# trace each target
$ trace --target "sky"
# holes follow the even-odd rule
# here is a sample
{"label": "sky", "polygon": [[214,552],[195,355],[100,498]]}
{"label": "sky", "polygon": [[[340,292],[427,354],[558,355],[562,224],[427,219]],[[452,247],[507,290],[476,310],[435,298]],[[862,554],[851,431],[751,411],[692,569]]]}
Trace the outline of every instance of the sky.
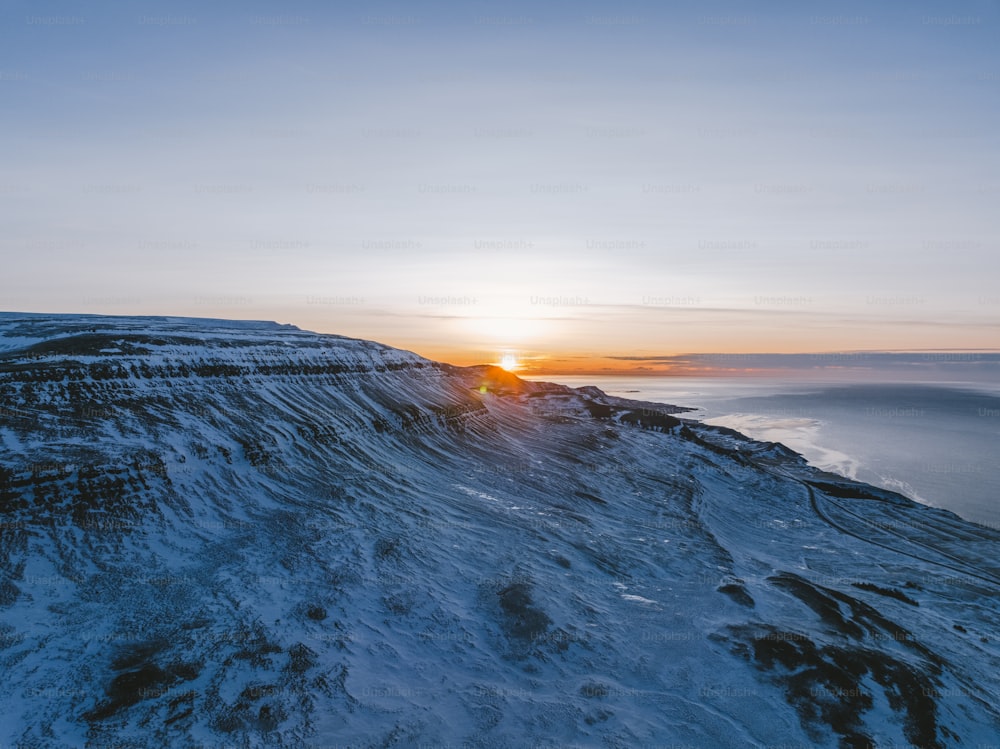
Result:
{"label": "sky", "polygon": [[1000,7],[997,0],[941,2],[549,2],[545,3],[117,2],[5,2],[0,11],[0,310],[279,320],[312,330],[373,339],[458,365],[516,360],[521,372],[671,372],[682,354],[699,353],[997,350],[1000,346]]}

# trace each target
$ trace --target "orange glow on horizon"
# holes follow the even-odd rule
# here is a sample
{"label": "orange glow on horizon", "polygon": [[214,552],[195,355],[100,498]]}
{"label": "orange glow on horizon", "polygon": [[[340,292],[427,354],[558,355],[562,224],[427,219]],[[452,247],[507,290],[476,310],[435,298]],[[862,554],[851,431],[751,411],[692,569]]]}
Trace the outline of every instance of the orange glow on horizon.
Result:
{"label": "orange glow on horizon", "polygon": [[604,356],[570,355],[564,356],[516,355],[507,351],[500,355],[448,350],[421,349],[416,352],[427,358],[458,366],[473,366],[491,364],[524,377],[566,375],[592,375],[596,376],[617,375],[640,376],[677,376],[681,377],[762,375],[772,373],[746,368],[727,368],[722,370],[699,363],[683,364],[675,362],[653,363],[619,360]]}
{"label": "orange glow on horizon", "polygon": [[[618,341],[616,346],[603,349],[594,342],[587,342],[595,347],[588,351],[573,347],[566,341],[549,342],[520,340],[514,335],[502,343],[485,336],[468,346],[459,336],[430,340],[423,334],[416,340],[390,335],[378,335],[352,331],[355,337],[379,342],[413,352],[427,359],[456,366],[497,366],[525,378],[555,377],[561,375],[655,377],[730,377],[805,376],[824,376],[858,369],[857,353],[898,353],[931,351],[930,347],[902,347],[856,346],[857,341],[835,341],[842,346],[818,348],[815,341],[802,346],[776,344],[773,340],[758,338],[742,341],[755,348],[749,350],[718,340],[705,341],[705,348],[700,350],[632,349]],[[815,366],[799,364],[787,369],[780,360],[761,360],[762,355],[817,355]],[[968,348],[968,350],[998,352],[996,348]],[[958,346],[947,350],[958,351]]]}
{"label": "orange glow on horizon", "polygon": [[517,357],[512,353],[503,353],[500,359],[499,366],[505,370],[511,372],[515,371],[519,369],[519,363]]}
{"label": "orange glow on horizon", "polygon": [[[374,341],[414,352],[430,360],[460,366],[495,365],[526,377],[565,375],[679,377],[764,377],[786,371],[780,360],[761,360],[760,355],[797,355],[872,352],[917,352],[943,348],[950,350],[996,351],[995,325],[937,325],[933,330],[893,321],[828,319],[822,315],[810,317],[741,314],[737,311],[692,312],[676,319],[654,319],[643,311],[611,309],[601,318],[602,309],[554,311],[547,309],[519,312],[485,304],[472,314],[389,316],[365,322],[348,319],[306,322],[288,315],[269,316],[307,329]],[[795,372],[833,372],[838,361],[820,358],[816,368],[796,364]],[[839,363],[850,370],[856,366],[850,357]],[[514,359],[501,359],[509,353]]]}

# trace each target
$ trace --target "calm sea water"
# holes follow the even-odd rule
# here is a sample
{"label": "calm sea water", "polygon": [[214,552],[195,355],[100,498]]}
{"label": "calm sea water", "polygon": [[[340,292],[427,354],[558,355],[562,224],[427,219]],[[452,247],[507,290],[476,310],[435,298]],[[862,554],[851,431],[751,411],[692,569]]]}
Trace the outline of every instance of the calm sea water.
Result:
{"label": "calm sea water", "polygon": [[902,493],[919,502],[951,510],[969,520],[1000,529],[1000,386],[958,382],[916,383],[825,382],[763,378],[685,378],[554,376],[543,378],[572,386],[595,385],[612,395],[698,408],[685,416],[733,428],[756,439],[780,442],[800,453],[815,466]]}

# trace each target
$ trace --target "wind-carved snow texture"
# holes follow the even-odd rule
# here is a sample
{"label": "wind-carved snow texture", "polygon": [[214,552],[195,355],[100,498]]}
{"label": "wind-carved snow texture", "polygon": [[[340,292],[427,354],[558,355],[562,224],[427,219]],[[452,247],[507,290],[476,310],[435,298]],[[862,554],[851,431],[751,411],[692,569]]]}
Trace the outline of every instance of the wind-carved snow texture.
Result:
{"label": "wind-carved snow texture", "polygon": [[491,367],[455,368],[381,345],[270,324],[177,319],[0,315],[0,668],[0,746],[180,746],[298,747],[469,746],[501,747],[986,746],[1000,735],[997,698],[1000,683],[998,534],[893,494],[812,469],[789,449],[676,417],[681,409],[613,398],[596,389],[529,383]]}

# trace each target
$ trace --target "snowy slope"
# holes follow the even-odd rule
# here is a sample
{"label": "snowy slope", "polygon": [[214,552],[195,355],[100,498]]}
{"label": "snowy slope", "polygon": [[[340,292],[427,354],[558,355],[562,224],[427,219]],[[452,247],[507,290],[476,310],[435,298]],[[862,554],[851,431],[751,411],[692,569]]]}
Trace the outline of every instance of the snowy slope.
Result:
{"label": "snowy slope", "polygon": [[785,448],[672,416],[680,409],[613,398],[593,389],[524,382],[495,368],[451,368],[386,346],[268,323],[0,313],[0,696],[0,746],[507,747],[977,746],[998,736],[1000,535],[895,495],[815,470]]}

